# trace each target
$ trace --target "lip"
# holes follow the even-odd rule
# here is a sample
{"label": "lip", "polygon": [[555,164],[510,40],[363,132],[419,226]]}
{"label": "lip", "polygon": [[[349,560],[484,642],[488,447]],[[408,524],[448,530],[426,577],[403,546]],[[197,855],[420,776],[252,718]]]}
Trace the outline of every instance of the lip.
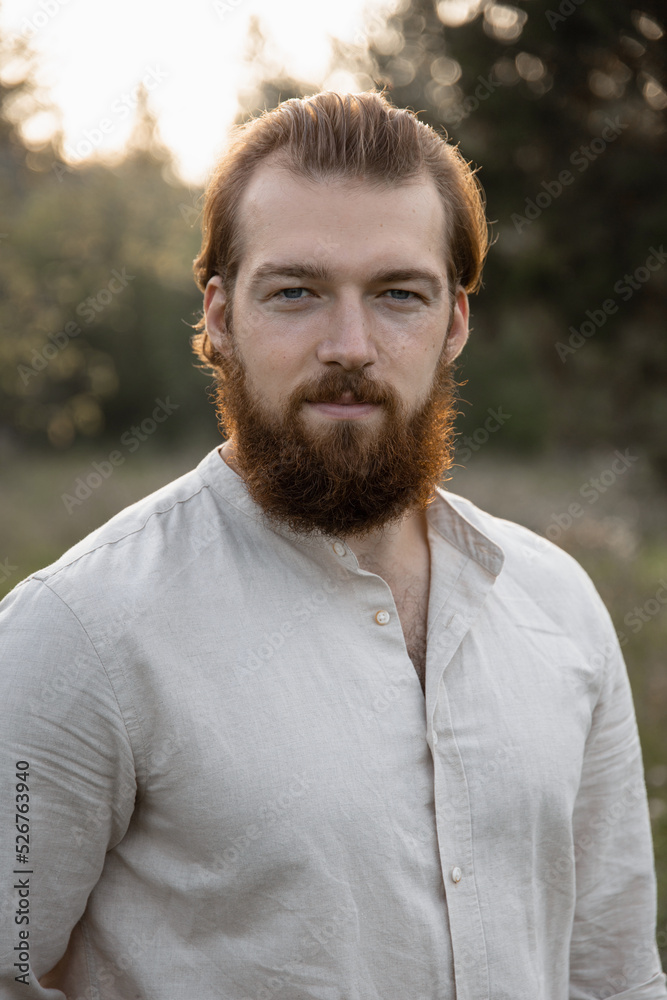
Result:
{"label": "lip", "polygon": [[370,403],[340,402],[307,402],[311,408],[325,416],[335,419],[359,419],[368,415],[378,409],[377,404]]}

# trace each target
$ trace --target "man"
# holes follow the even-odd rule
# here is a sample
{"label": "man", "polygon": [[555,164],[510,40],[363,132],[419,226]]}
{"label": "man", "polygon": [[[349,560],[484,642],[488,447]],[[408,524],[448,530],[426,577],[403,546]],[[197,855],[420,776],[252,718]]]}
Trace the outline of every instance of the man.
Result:
{"label": "man", "polygon": [[0,607],[3,635],[4,878],[11,904],[4,909],[2,997],[291,1000],[558,1000],[621,996],[626,1000],[656,1000],[667,995],[654,940],[655,880],[641,755],[627,677],[612,625],[587,576],[567,555],[525,529],[494,518],[437,487],[452,462],[453,366],[469,333],[467,292],[477,288],[488,241],[481,192],[458,150],[380,95],[323,95],[285,103],[239,130],[209,187],[202,252],[195,264],[206,316],[195,349],[217,371],[219,415],[229,438],[192,472],[125,511],[13,591]]}

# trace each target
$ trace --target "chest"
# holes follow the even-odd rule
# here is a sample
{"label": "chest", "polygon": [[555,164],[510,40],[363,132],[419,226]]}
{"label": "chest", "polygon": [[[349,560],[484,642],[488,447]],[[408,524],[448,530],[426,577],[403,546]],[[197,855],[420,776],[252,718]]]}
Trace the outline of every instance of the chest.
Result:
{"label": "chest", "polygon": [[[554,843],[553,824],[570,824],[595,695],[591,681],[599,672],[566,636],[515,625],[506,610],[514,591],[493,593],[453,654],[438,651],[448,615],[437,616],[444,591],[437,589],[439,566],[435,559],[429,577],[400,569],[388,579],[359,576],[353,589],[347,579],[307,577],[308,597],[304,598],[304,578],[287,570],[268,578],[269,594],[244,585],[242,573],[224,585],[230,597],[221,615],[221,590],[210,587],[185,612],[181,587],[163,597],[158,630],[147,615],[120,637],[109,635],[109,650],[135,666],[129,680],[115,679],[122,698],[131,684],[124,710],[131,719],[135,704],[153,741],[141,800],[155,818],[149,832],[161,844],[166,831],[178,831],[183,851],[202,850],[212,866],[225,856],[230,879],[258,865],[257,886],[265,885],[271,869],[293,878],[293,858],[313,839],[309,831],[327,827],[332,844],[359,846],[363,829],[367,850],[362,859],[382,858],[388,829],[404,830],[391,809],[405,798],[405,829],[413,831],[413,815],[432,823],[433,794],[444,795],[462,773],[463,795],[470,795],[477,823],[492,849],[497,843],[497,802],[514,801],[512,836],[526,829],[541,842]],[[433,721],[444,778],[434,784],[433,758],[426,736],[424,701],[415,688],[395,618],[384,628],[373,619],[378,609],[387,607],[389,585],[416,674],[420,677],[419,637],[424,635],[432,576],[432,633],[429,668],[448,671],[433,692]],[[410,796],[423,791],[421,814]]]}
{"label": "chest", "polygon": [[392,591],[400,620],[408,653],[417,673],[423,690],[425,690],[426,641],[429,593],[429,576],[427,572],[419,576],[412,576],[389,584]]}

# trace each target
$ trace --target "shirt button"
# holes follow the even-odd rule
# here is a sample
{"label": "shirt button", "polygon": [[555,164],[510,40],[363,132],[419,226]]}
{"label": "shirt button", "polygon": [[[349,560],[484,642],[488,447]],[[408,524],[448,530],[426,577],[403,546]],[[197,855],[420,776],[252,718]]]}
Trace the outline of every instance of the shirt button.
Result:
{"label": "shirt button", "polygon": [[453,883],[457,883],[461,880],[462,874],[460,867],[454,867],[451,872],[451,876]]}
{"label": "shirt button", "polygon": [[335,553],[339,556],[345,556],[346,552],[346,548],[341,542],[337,541],[333,543],[333,549]]}
{"label": "shirt button", "polygon": [[375,614],[375,619],[378,624],[383,625],[387,624],[390,620],[390,615],[388,611],[384,610],[380,610]]}

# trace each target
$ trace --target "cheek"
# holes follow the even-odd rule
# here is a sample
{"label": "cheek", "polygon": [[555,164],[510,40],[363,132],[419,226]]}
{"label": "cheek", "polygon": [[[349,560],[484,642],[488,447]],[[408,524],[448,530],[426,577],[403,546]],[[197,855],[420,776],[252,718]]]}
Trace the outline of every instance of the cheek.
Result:
{"label": "cheek", "polygon": [[282,337],[266,325],[262,314],[251,310],[244,317],[243,325],[235,328],[235,337],[240,359],[245,368],[247,381],[255,390],[269,393],[273,382],[279,381],[289,364],[289,351],[285,348],[288,342],[286,337]]}
{"label": "cheek", "polygon": [[421,395],[429,389],[436,371],[444,344],[444,338],[427,334],[422,342],[411,347],[407,345],[398,354],[396,358],[397,384],[403,392],[415,395]]}
{"label": "cheek", "polygon": [[286,396],[291,393],[298,382],[303,380],[306,369],[303,363],[282,345],[265,342],[259,351],[256,346],[245,361],[246,367],[246,375],[249,385],[254,392],[262,397],[269,406],[276,407],[283,404]]}

